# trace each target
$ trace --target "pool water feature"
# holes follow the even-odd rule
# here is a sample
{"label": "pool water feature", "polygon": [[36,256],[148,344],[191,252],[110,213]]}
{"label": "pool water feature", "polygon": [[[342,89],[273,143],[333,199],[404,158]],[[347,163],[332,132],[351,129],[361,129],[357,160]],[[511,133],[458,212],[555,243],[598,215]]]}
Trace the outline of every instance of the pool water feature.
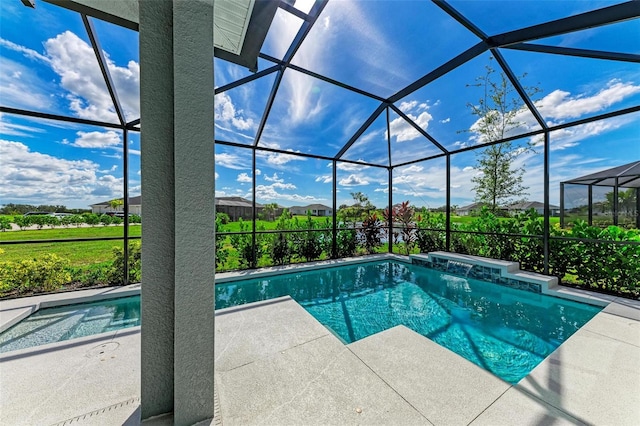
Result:
{"label": "pool water feature", "polygon": [[392,261],[375,262],[310,271],[216,285],[216,309],[289,295],[345,343],[350,343],[398,325],[403,325],[462,356],[510,383],[516,383],[603,308],[558,298],[510,288],[419,266]]}
{"label": "pool water feature", "polygon": [[95,302],[68,305],[41,309],[7,330],[0,335],[0,353],[7,352],[57,342],[128,328],[140,325],[140,295],[120,298],[103,300]]}

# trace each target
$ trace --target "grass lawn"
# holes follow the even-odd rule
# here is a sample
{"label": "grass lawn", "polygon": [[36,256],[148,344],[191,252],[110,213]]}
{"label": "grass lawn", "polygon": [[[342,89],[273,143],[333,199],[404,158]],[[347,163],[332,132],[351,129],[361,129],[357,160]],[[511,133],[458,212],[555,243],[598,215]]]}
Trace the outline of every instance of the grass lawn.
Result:
{"label": "grass lawn", "polygon": [[[49,243],[0,245],[4,253],[0,254],[0,261],[12,261],[36,258],[41,254],[52,253],[69,260],[72,266],[85,266],[113,260],[113,247],[122,247],[122,241],[112,240],[114,241],[101,241]],[[0,232],[0,241],[35,240],[112,237],[123,237],[123,226],[97,226],[95,227],[75,227],[34,230]],[[230,240],[226,238],[225,243],[230,250],[225,269],[239,267],[239,263],[236,250],[230,245]],[[277,221],[256,220],[256,229],[275,230]],[[240,222],[233,222],[223,225],[223,232],[240,232]],[[452,223],[470,223],[477,218],[469,216],[452,216]],[[319,222],[321,227],[331,228],[331,218],[319,217],[313,217],[314,222]],[[132,223],[129,228],[129,234],[136,237],[141,235],[141,225]],[[550,218],[552,225],[559,222],[559,217]],[[299,221],[305,221],[307,216],[297,216]],[[267,263],[265,259],[261,259],[260,267]],[[244,222],[249,226],[248,230],[251,230],[251,222]]]}
{"label": "grass lawn", "polygon": [[[477,218],[478,217],[472,216],[456,216],[452,215],[451,218],[451,222],[453,223],[457,223],[466,224],[474,222]],[[559,217],[550,217],[550,225],[552,226],[555,224],[559,223]],[[509,219],[511,218],[498,218],[501,220]]]}
{"label": "grass lawn", "polygon": [[[84,266],[114,260],[113,247],[122,247],[122,241],[114,240],[106,241],[99,241],[52,243],[22,244],[1,245],[0,248],[5,252],[0,255],[0,261],[14,261],[37,258],[42,254],[52,253],[69,260],[72,266]],[[0,241],[31,240],[85,238],[98,237],[123,237],[123,226],[110,226],[108,227],[62,228],[22,231],[0,232]],[[129,231],[131,236],[141,236],[141,225],[131,225]]]}
{"label": "grass lawn", "polygon": [[[122,226],[97,226],[95,227],[75,227],[63,228],[65,227],[50,229],[44,228],[40,230],[8,231],[4,232],[0,232],[0,241],[33,240],[64,239],[102,237],[122,237],[124,230]],[[129,225],[129,236],[141,236],[141,225]]]}
{"label": "grass lawn", "polygon": [[[256,229],[272,230],[276,229],[277,220],[271,221],[260,220],[256,220]],[[240,222],[230,222],[227,224],[223,225],[223,232],[240,232]],[[312,220],[317,223],[319,222],[323,227],[332,228],[332,219],[329,217],[312,217]],[[245,221],[244,223],[248,225],[248,231],[252,230],[252,221]],[[293,216],[297,217],[300,222],[306,221],[306,216]]]}

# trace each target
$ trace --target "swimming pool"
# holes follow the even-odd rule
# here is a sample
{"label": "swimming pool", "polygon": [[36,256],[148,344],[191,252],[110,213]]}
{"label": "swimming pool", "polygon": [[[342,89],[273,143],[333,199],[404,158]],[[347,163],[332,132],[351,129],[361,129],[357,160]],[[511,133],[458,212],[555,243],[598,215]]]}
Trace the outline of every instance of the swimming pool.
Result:
{"label": "swimming pool", "polygon": [[[219,309],[289,295],[343,342],[350,343],[398,325],[403,325],[462,356],[510,383],[516,383],[603,308],[516,289],[393,260],[381,260],[238,281],[215,285],[215,308]],[[0,353],[140,325],[140,295],[97,302],[42,309],[0,335]]]}
{"label": "swimming pool", "polygon": [[0,334],[0,353],[6,352],[103,333],[140,325],[140,295],[120,298],[41,309],[7,330]]}
{"label": "swimming pool", "polygon": [[216,309],[289,295],[345,343],[350,343],[398,325],[403,325],[462,356],[510,383],[515,383],[525,376],[564,341],[600,311],[599,307],[515,289],[394,261],[381,261],[270,277],[216,285]]}

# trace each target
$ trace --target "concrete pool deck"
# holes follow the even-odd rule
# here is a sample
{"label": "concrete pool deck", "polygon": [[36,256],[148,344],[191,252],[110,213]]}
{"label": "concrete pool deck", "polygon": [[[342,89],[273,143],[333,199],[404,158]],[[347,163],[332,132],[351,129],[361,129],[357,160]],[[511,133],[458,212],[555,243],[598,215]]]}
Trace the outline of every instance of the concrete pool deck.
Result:
{"label": "concrete pool deck", "polygon": [[[387,424],[391,425],[436,424],[466,425],[559,424],[636,425],[640,416],[640,302],[566,288],[557,290],[573,297],[587,297],[608,305],[516,385],[506,383],[457,355],[400,325],[346,346],[289,297],[285,297],[216,311],[215,360],[216,418],[201,424],[232,425],[257,424]],[[46,424],[139,425],[140,367],[140,327],[115,332],[0,354],[0,424],[22,425]],[[25,309],[34,298],[0,302],[1,321],[21,307]],[[171,424],[171,418],[161,418],[147,424]]]}

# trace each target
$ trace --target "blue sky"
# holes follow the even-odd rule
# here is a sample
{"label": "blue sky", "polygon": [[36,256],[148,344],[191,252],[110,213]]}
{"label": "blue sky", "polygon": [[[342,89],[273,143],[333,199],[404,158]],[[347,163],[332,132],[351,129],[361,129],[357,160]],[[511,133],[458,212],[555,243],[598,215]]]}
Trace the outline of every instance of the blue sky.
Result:
{"label": "blue sky", "polygon": [[[430,2],[331,0],[291,63],[385,98],[477,43],[479,39]],[[117,119],[81,19],[76,14],[40,1],[36,10],[8,1],[0,2],[0,105],[116,123]],[[332,162],[296,156],[303,153],[334,157],[377,107],[380,102],[287,68],[257,146],[284,150],[292,154],[256,152],[256,198],[260,203],[275,202],[282,205],[332,204]],[[69,124],[7,114],[0,115],[0,203],[60,204],[79,207],[121,196],[124,179],[122,168],[123,137],[117,129]],[[534,101],[547,124],[556,125],[640,104],[640,66],[636,63],[609,61],[500,49],[501,53],[523,85],[539,87]],[[477,102],[482,92],[471,86],[487,65],[499,68],[487,52],[396,102],[395,106],[449,150],[481,144],[468,104]],[[640,114],[636,113],[556,131],[551,136],[551,202],[558,205],[559,181],[640,159]],[[450,2],[489,35],[580,13],[617,2],[585,1]],[[349,160],[388,165],[387,136],[392,146],[391,165],[441,152],[394,111],[389,112],[390,128],[387,130],[385,110],[342,157]],[[249,146],[254,141],[275,77],[274,73],[215,96],[216,138]],[[128,121],[139,117],[139,66],[137,33],[92,19]],[[419,206],[436,207],[445,204],[445,159],[438,158],[395,169],[392,185],[395,202],[407,200]],[[540,44],[640,54],[640,20],[634,20],[535,41]],[[351,202],[350,192],[362,191],[380,208],[388,203],[388,169],[349,163],[337,163],[337,205]],[[216,151],[216,195],[252,197],[251,150],[218,145]],[[478,174],[474,151],[452,156],[452,204],[465,205],[474,200],[472,177]],[[303,21],[283,10],[278,10],[262,52],[281,59]],[[517,166],[523,167],[530,200],[543,201],[541,138],[519,140],[539,148],[518,157]],[[129,184],[131,196],[140,194],[140,136],[132,131],[129,143],[130,163]],[[215,86],[222,86],[250,74],[247,70],[215,58]],[[514,136],[539,128],[528,109],[520,109]],[[297,1],[296,6],[307,13],[313,2]],[[260,70],[274,65],[261,58]]]}

